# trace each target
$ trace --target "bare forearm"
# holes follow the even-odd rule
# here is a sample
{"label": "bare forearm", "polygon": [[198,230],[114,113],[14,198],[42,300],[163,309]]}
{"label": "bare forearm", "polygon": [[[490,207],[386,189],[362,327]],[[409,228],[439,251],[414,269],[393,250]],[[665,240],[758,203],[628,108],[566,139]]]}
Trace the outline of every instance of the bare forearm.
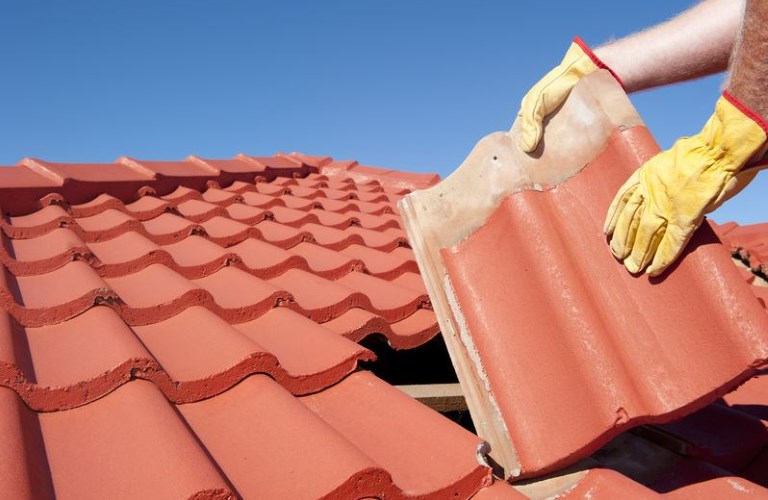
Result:
{"label": "bare forearm", "polygon": [[743,26],[742,30],[735,47],[731,65],[731,74],[728,89],[734,96],[764,118],[768,120],[768,53],[768,7],[768,0],[747,0]]}
{"label": "bare forearm", "polygon": [[621,78],[626,90],[632,92],[692,79],[723,71],[727,68],[728,64],[741,23],[743,8],[743,0],[705,0],[671,20],[638,33],[602,46],[595,50],[596,55],[611,68]]}

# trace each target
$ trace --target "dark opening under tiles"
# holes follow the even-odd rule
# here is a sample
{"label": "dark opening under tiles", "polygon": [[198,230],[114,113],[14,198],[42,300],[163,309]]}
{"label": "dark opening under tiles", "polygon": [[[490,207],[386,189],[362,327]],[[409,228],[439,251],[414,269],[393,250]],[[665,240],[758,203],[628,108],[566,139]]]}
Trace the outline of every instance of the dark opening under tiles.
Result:
{"label": "dark opening under tiles", "polygon": [[382,317],[364,309],[353,308],[338,317],[326,322],[322,326],[357,343],[371,334],[379,334],[385,337],[390,345],[396,349],[403,349],[415,347],[428,341],[439,333],[439,327],[433,311],[425,309],[419,309],[409,316],[402,320],[390,323]]}
{"label": "dark opening under tiles", "polygon": [[759,419],[748,414],[719,404],[712,404],[679,420],[658,426],[664,431],[685,442],[686,453],[699,458],[736,474],[747,465],[768,443],[768,429]]}

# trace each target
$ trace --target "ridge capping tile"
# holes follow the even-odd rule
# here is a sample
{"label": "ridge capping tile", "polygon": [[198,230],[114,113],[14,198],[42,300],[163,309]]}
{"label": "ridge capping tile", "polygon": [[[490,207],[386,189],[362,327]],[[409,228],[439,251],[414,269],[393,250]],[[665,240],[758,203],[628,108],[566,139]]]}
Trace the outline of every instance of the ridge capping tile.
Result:
{"label": "ridge capping tile", "polygon": [[[543,142],[530,157],[517,147],[518,119],[509,133],[496,132],[482,139],[455,172],[435,187],[407,195],[398,203],[409,237],[479,435],[491,443],[493,459],[504,467],[507,479],[543,474],[583,458],[623,430],[643,423],[668,421],[702,407],[745,380],[768,355],[768,317],[749,297],[749,292],[707,224],[700,229],[676,270],[659,279],[630,276],[606,249],[601,225],[608,202],[627,175],[659,150],[622,89],[606,71],[600,71],[581,80],[548,125]],[[709,316],[700,307],[687,311],[684,322],[671,304],[687,290],[698,290],[696,297],[712,306]],[[679,360],[696,336],[703,336],[695,358],[682,369],[663,361],[671,356]],[[672,382],[677,369],[693,378],[686,385]],[[641,371],[651,357],[660,363],[654,374]],[[593,281],[611,284],[611,297]],[[719,344],[709,337],[715,329],[723,332]],[[717,307],[724,302],[740,305],[732,308]],[[580,376],[567,378],[568,367]],[[611,306],[622,296],[627,304]],[[645,385],[633,380],[646,374]],[[500,259],[501,255],[516,255],[517,259]],[[693,335],[690,324],[703,331]]]}

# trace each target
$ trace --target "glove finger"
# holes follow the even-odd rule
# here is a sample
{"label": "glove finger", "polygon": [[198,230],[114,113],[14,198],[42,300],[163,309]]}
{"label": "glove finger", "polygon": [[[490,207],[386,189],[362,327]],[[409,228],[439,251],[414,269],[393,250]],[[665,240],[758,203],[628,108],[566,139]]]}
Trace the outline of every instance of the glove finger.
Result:
{"label": "glove finger", "polygon": [[639,222],[635,239],[630,255],[624,261],[625,267],[632,273],[639,273],[652,261],[659,245],[666,233],[667,225],[667,221],[649,210],[643,214]]}
{"label": "glove finger", "polygon": [[610,245],[611,251],[617,259],[622,260],[627,257],[633,247],[639,222],[643,214],[645,205],[644,199],[636,187],[632,191],[617,218]]}
{"label": "glove finger", "polygon": [[636,170],[619,189],[614,197],[608,210],[604,225],[604,234],[609,236],[614,232],[619,216],[622,212],[627,202],[637,187],[638,186],[639,170]]}
{"label": "glove finger", "polygon": [[518,114],[521,120],[519,139],[520,146],[523,151],[530,153],[536,149],[543,134],[543,119],[563,103],[575,82],[567,82],[561,81],[564,71],[563,67],[557,66],[550,71],[538,82],[532,88],[524,97],[521,103],[521,108]]}
{"label": "glove finger", "polygon": [[680,255],[686,246],[695,231],[702,224],[703,218],[702,216],[695,224],[690,226],[670,225],[667,229],[663,239],[659,244],[651,265],[647,268],[647,273],[652,276],[657,276],[663,273]]}

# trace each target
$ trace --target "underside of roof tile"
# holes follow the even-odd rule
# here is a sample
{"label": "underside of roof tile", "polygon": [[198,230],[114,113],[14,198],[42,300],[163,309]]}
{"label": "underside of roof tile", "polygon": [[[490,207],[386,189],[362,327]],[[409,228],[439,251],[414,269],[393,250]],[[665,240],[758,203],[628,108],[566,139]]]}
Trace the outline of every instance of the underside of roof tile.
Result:
{"label": "underside of roof tile", "polygon": [[706,223],[696,234],[679,262],[661,278],[631,275],[610,254],[601,226],[613,195],[630,173],[659,150],[614,79],[599,73],[583,80],[548,126],[544,141],[555,145],[528,157],[516,147],[517,124],[509,134],[495,134],[482,140],[455,173],[433,188],[407,195],[401,203],[410,236],[480,435],[491,441],[494,456],[512,477],[527,477],[558,469],[590,454],[624,430],[641,424],[670,421],[707,405],[748,378],[768,357],[768,318],[730,260],[729,254]]}

